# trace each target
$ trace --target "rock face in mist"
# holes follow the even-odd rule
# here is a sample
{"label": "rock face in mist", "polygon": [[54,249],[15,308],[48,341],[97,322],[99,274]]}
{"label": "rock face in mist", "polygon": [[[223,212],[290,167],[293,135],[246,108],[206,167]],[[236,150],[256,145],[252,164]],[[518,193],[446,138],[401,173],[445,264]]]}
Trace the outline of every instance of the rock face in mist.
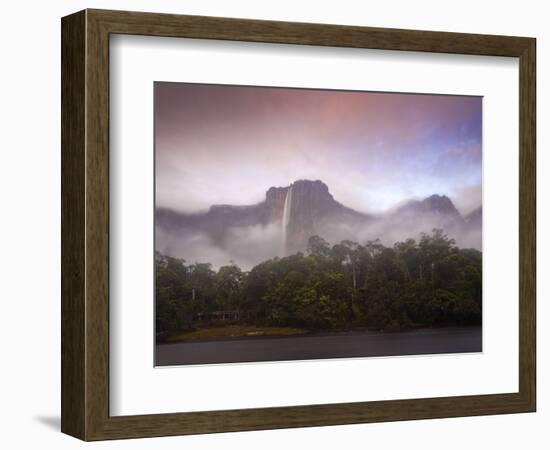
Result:
{"label": "rock face in mist", "polygon": [[482,225],[482,207],[479,207],[470,213],[465,217],[465,221],[466,225],[470,228],[480,228]]}
{"label": "rock face in mist", "polygon": [[[162,208],[156,208],[157,248],[166,253],[182,257],[188,248],[196,246],[194,256],[206,263],[214,249],[224,252],[220,259],[253,262],[306,250],[308,238],[315,234],[321,236],[333,244],[345,239],[363,243],[379,237],[387,246],[409,237],[417,238],[423,232],[430,233],[433,228],[441,228],[461,246],[481,248],[481,207],[463,218],[450,199],[443,195],[433,195],[422,200],[410,201],[393,212],[382,215],[372,215],[360,213],[341,204],[333,198],[327,185],[321,181],[299,180],[288,186],[268,188],[264,201],[254,205],[241,206],[229,205],[213,205],[207,212],[195,214],[185,214]],[[208,241],[208,248],[196,247],[202,239]],[[172,251],[173,246],[179,246],[180,250]],[[159,235],[164,244],[159,242]]]}
{"label": "rock face in mist", "polygon": [[462,239],[463,243],[468,246],[476,248],[480,250],[482,249],[482,237],[481,233],[482,227],[482,207],[479,207],[464,217],[464,223],[463,227],[459,231],[459,235]]}
{"label": "rock face in mist", "polygon": [[359,213],[338,203],[329,192],[328,186],[321,181],[299,180],[289,186],[283,187],[272,187],[267,190],[265,200],[259,204],[245,206],[223,205],[213,205],[206,213],[198,214],[185,214],[162,208],[156,209],[156,225],[162,230],[167,231],[171,234],[183,234],[196,230],[206,234],[214,243],[222,245],[228,237],[228,232],[235,228],[250,227],[258,225],[265,226],[276,223],[282,226],[282,222],[287,196],[292,189],[292,201],[288,203],[289,211],[289,219],[286,230],[287,239],[284,244],[288,252],[304,250],[310,236],[322,233],[325,226],[331,223],[341,223],[358,225],[373,220],[371,216]]}
{"label": "rock face in mist", "polygon": [[398,209],[398,213],[403,214],[429,214],[441,217],[446,217],[452,219],[459,219],[461,218],[460,214],[452,202],[447,196],[436,194],[419,201],[417,200],[410,201]]}
{"label": "rock face in mist", "polygon": [[267,221],[274,222],[282,220],[282,218],[288,187],[272,187],[266,192],[265,201],[266,216]]}
{"label": "rock face in mist", "polygon": [[[393,215],[393,221],[408,222],[414,228],[418,223],[424,228],[429,225],[433,228],[442,228],[448,232],[453,232],[464,226],[464,220],[450,199],[444,195],[433,195],[422,200],[416,200],[410,201],[398,209]],[[427,228],[426,233],[432,230]]]}
{"label": "rock face in mist", "polygon": [[299,180],[286,189],[291,189],[291,200],[288,205],[289,209],[289,219],[287,227],[286,252],[291,253],[305,250],[309,237],[316,235],[326,236],[330,234],[329,227],[334,224],[357,227],[362,225],[366,225],[372,221],[372,216],[360,213],[348,208],[336,201],[330,193],[327,185],[320,181]]}

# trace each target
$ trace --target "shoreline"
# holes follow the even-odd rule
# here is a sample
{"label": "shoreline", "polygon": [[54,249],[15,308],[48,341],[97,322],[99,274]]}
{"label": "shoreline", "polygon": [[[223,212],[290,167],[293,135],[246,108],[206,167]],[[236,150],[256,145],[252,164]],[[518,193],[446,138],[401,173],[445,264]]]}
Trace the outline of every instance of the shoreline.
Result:
{"label": "shoreline", "polygon": [[213,337],[181,339],[177,340],[161,341],[155,341],[155,346],[160,346],[214,342],[249,341],[255,341],[271,339],[285,339],[306,338],[339,336],[375,336],[386,335],[409,334],[419,334],[419,332],[427,332],[439,330],[463,330],[482,329],[482,324],[478,325],[465,325],[439,326],[410,328],[403,330],[389,331],[391,330],[375,330],[361,329],[339,330],[321,330],[317,331],[313,330],[302,333],[288,334],[275,334]]}

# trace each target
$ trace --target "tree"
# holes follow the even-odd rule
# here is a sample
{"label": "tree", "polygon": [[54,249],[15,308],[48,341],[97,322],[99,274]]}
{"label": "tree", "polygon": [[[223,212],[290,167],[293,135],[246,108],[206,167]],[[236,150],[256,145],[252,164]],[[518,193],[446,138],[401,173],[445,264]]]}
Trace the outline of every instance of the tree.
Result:
{"label": "tree", "polygon": [[217,303],[221,309],[228,311],[235,309],[240,309],[242,294],[242,288],[244,275],[240,268],[234,264],[220,267],[219,271],[215,276],[215,285],[217,297]]}
{"label": "tree", "polygon": [[183,329],[189,328],[192,320],[193,310],[191,291],[189,284],[189,274],[184,260],[162,255],[156,252],[155,257],[156,270],[155,275],[156,329],[157,333],[165,333]]}
{"label": "tree", "polygon": [[358,243],[349,240],[345,240],[332,247],[331,257],[336,264],[336,270],[342,271],[346,274],[349,274],[351,290],[350,288],[347,304],[348,316],[348,321],[351,323],[354,319],[354,301],[357,289],[358,278],[358,274],[360,267],[360,261],[361,257],[360,253],[361,247]]}
{"label": "tree", "polygon": [[315,235],[308,238],[307,253],[315,257],[320,258],[327,258],[330,254],[330,244],[320,236]]}
{"label": "tree", "polygon": [[188,266],[189,276],[189,284],[194,293],[195,303],[195,313],[203,313],[212,311],[216,309],[216,293],[215,280],[216,272],[212,269],[212,265],[209,263],[196,263]]}
{"label": "tree", "polygon": [[332,246],[319,235],[309,238],[307,255],[298,253],[282,258],[276,257],[258,264],[248,272],[244,272],[235,264],[222,266],[215,272],[209,263],[188,264],[183,260],[156,253],[156,328],[158,333],[173,333],[192,329],[197,323],[197,319],[219,310],[237,310],[242,313],[238,320],[277,326],[295,326],[311,329],[330,329],[353,325],[394,331],[414,326],[480,324],[482,315],[482,253],[473,249],[460,249],[442,230],[434,229],[431,234],[423,234],[418,242],[413,239],[397,242],[390,249],[377,240],[367,241],[364,245],[348,240]]}

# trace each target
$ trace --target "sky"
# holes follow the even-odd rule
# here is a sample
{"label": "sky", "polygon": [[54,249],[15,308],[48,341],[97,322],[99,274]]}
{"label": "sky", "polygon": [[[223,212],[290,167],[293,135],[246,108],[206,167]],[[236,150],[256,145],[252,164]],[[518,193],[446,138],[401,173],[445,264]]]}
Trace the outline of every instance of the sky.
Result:
{"label": "sky", "polygon": [[418,199],[437,194],[449,196],[461,213],[466,214],[481,205],[482,157],[482,98],[478,97],[254,87],[156,82],[155,87],[155,138],[156,206],[189,213],[205,211],[213,204],[247,205],[261,202],[270,186],[286,186],[298,179],[321,179],[337,201],[358,211],[377,213],[390,210],[411,199]]}

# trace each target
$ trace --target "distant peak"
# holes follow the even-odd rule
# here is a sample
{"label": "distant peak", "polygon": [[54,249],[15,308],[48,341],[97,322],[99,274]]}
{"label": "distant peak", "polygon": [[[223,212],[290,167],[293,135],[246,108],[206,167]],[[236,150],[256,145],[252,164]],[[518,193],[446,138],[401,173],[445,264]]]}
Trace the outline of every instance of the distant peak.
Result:
{"label": "distant peak", "polygon": [[422,202],[428,204],[435,206],[452,206],[454,209],[454,205],[450,198],[445,195],[434,194],[424,199]]}
{"label": "distant peak", "polygon": [[445,195],[435,194],[433,194],[431,195],[424,200],[435,199],[448,200],[450,201],[449,197],[448,197]]}
{"label": "distant peak", "polygon": [[328,191],[328,186],[323,181],[319,180],[302,179],[298,179],[286,186],[273,186],[268,189],[268,191],[272,191],[285,190],[289,189],[291,187],[316,187],[321,188]]}
{"label": "distant peak", "polygon": [[291,186],[299,185],[310,186],[321,186],[327,189],[328,191],[328,186],[323,182],[320,180],[299,179],[290,184],[292,185]]}
{"label": "distant peak", "polygon": [[329,195],[329,190],[328,186],[324,182],[320,180],[298,179],[291,183],[287,186],[273,186],[268,189],[266,193],[268,197],[275,195],[279,195],[283,192],[286,196],[286,191],[291,188],[295,191],[316,191],[321,193],[325,193]]}
{"label": "distant peak", "polygon": [[290,189],[292,194],[292,210],[296,211],[300,210],[314,212],[314,215],[324,214],[338,207],[338,204],[330,193],[327,185],[320,180],[299,179],[286,186],[282,187],[272,187],[267,190],[265,202],[268,210],[273,211],[269,214],[273,217],[280,218],[283,212],[286,199]]}
{"label": "distant peak", "polygon": [[421,200],[412,200],[408,202],[397,211],[406,212],[428,212],[458,215],[459,214],[451,199],[447,195],[434,194]]}

